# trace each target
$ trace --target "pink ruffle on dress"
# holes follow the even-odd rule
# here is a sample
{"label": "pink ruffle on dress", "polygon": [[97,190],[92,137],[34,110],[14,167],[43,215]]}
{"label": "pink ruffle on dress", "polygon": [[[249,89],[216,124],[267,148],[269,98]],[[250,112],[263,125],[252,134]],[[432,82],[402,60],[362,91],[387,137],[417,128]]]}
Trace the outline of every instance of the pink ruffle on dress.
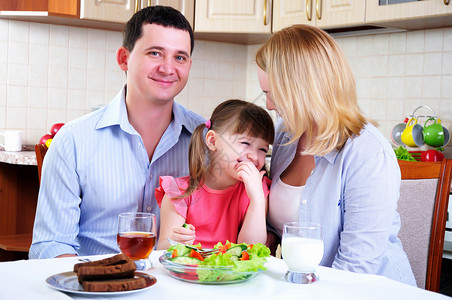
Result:
{"label": "pink ruffle on dress", "polygon": [[[244,182],[238,182],[238,183],[224,190],[213,190],[204,185],[198,190],[188,197],[183,199],[172,200],[172,203],[176,210],[182,217],[186,219],[186,223],[194,225],[196,229],[196,239],[194,244],[201,243],[202,247],[206,248],[210,248],[219,242],[225,243],[226,240],[236,243],[240,229],[243,223],[250,201],[246,193]],[[170,198],[181,195],[188,186],[189,177],[174,178],[170,176],[160,176],[160,187],[155,189],[155,194],[158,205],[161,207],[162,199],[166,193]],[[262,183],[265,197],[269,194],[270,181],[267,177],[263,177]]]}

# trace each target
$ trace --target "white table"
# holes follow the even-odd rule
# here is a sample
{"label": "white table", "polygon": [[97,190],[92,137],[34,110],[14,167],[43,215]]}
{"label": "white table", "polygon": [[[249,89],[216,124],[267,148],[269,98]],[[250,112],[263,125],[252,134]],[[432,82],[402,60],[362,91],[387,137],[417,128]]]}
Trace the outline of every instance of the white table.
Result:
{"label": "white table", "polygon": [[[318,270],[320,278],[318,282],[308,285],[291,284],[284,281],[283,277],[287,269],[283,260],[272,257],[268,260],[268,270],[245,282],[225,285],[204,285],[185,282],[169,277],[157,259],[164,251],[154,251],[151,255],[154,266],[148,273],[156,277],[157,283],[149,289],[135,293],[121,296],[115,296],[114,299],[157,299],[161,300],[172,299],[248,299],[286,299],[347,299],[450,299],[449,297],[400,283],[380,276],[359,274],[322,267]],[[57,273],[72,271],[73,265],[79,262],[77,257],[65,258],[39,260],[25,260],[0,263],[0,300],[11,299],[17,300],[26,299],[110,299],[114,297],[80,295],[61,292],[51,288],[45,283],[46,278]],[[106,256],[89,257],[99,259]]]}

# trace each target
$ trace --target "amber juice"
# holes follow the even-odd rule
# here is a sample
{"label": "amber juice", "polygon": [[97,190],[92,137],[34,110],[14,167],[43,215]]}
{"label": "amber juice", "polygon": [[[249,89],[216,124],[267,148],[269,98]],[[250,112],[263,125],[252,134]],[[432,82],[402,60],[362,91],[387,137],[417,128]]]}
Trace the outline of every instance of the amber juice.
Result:
{"label": "amber juice", "polygon": [[156,242],[156,234],[148,232],[123,232],[117,234],[117,242],[120,249],[123,253],[127,255],[130,259],[135,260],[144,259],[148,258],[154,247]]}

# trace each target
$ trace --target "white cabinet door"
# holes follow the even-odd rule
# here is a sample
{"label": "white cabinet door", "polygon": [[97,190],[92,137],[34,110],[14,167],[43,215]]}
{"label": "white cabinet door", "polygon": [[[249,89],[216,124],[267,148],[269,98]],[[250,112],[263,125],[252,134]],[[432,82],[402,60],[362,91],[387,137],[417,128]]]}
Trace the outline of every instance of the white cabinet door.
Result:
{"label": "white cabinet door", "polygon": [[366,0],[366,21],[369,22],[392,21],[401,21],[409,19],[421,19],[431,17],[441,17],[448,18],[450,23],[452,19],[452,3],[446,6],[447,0],[431,0],[415,1],[395,4],[383,5],[379,5],[379,0]]}
{"label": "white cabinet door", "polygon": [[193,27],[194,4],[194,0],[81,0],[80,5],[80,18],[84,19],[102,21],[106,21],[116,23],[126,23],[136,11],[142,8],[153,5],[164,5],[171,6],[182,12],[187,18]]}
{"label": "white cabinet door", "polygon": [[272,0],[197,0],[195,3],[195,32],[203,32],[216,33],[220,32],[237,33],[271,33],[271,14]]}
{"label": "white cabinet door", "polygon": [[194,22],[193,24],[194,16],[194,0],[141,0],[145,2],[146,6],[150,6],[161,5],[170,6],[180,11],[187,19],[190,23],[193,28]]}
{"label": "white cabinet door", "polygon": [[80,18],[90,20],[105,21],[119,23],[126,23],[131,17],[137,8],[137,5],[136,0],[80,0]]}
{"label": "white cabinet door", "polygon": [[316,26],[322,28],[327,28],[348,27],[358,25],[363,25],[365,22],[365,1],[361,0],[316,0],[313,8],[313,14],[316,19]]}
{"label": "white cabinet door", "polygon": [[315,1],[309,0],[298,1],[290,0],[278,0],[274,2],[273,13],[273,27],[272,31],[275,32],[294,24],[309,24],[315,26],[315,19],[312,15],[312,8],[310,5]]}
{"label": "white cabinet door", "polygon": [[362,0],[282,0],[274,2],[274,6],[273,33],[285,27],[295,24],[309,24],[323,29],[355,26],[365,24],[365,2]]}

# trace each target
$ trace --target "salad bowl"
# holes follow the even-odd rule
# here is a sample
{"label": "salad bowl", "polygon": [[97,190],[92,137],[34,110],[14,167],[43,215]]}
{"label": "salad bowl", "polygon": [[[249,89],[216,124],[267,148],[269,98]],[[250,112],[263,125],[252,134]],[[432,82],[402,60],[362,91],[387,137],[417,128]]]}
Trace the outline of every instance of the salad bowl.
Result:
{"label": "salad bowl", "polygon": [[[166,272],[170,277],[187,282],[205,284],[228,284],[242,282],[250,279],[262,272],[266,270],[265,264],[266,260],[270,253],[269,249],[265,245],[259,244],[253,245],[228,243],[223,246],[220,242],[216,247],[218,246],[221,250],[206,257],[197,254],[195,248],[191,245],[181,245],[171,246],[159,259]],[[256,246],[253,250],[253,246]]]}
{"label": "salad bowl", "polygon": [[226,267],[206,267],[195,265],[183,264],[171,261],[171,255],[167,253],[159,258],[160,263],[163,265],[168,275],[173,278],[188,282],[204,284],[226,284],[242,282],[250,279],[259,274],[263,270],[255,271],[243,271],[245,272],[234,271],[230,268]]}

